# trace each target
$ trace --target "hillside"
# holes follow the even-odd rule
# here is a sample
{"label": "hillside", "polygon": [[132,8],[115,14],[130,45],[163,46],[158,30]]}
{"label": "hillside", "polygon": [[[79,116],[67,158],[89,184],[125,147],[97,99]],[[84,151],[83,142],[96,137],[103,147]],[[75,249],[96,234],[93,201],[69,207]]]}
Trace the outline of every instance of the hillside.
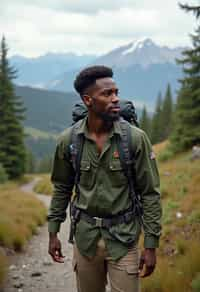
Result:
{"label": "hillside", "polygon": [[73,104],[74,104],[81,99],[74,93],[64,93],[53,91],[42,90],[29,87],[24,87],[16,86],[16,94],[21,97],[23,102],[26,109],[26,114],[25,126],[35,128],[44,131],[53,133],[57,133],[62,131],[65,127],[70,125],[72,121],[71,115]]}
{"label": "hillside", "polygon": [[[200,291],[200,252],[199,248],[200,238],[200,213],[199,209],[200,199],[199,195],[200,191],[200,165],[199,160],[191,161],[191,151],[178,155],[169,161],[163,162],[159,162],[159,170],[161,178],[161,190],[163,205],[163,229],[160,247],[158,254],[158,263],[157,268],[152,277],[143,281],[143,287],[142,292],[156,292],[154,291],[167,292],[171,291],[178,292]],[[166,142],[153,146],[158,157],[165,151]]]}

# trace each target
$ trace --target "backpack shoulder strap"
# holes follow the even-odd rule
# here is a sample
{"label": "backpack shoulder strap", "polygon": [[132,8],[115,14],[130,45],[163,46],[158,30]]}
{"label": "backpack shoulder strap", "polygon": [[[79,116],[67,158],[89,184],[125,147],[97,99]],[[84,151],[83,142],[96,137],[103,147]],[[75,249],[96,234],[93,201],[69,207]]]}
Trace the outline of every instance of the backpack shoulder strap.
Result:
{"label": "backpack shoulder strap", "polygon": [[128,122],[122,118],[120,118],[119,123],[121,129],[122,135],[117,137],[117,144],[120,158],[120,162],[124,171],[125,171],[126,176],[129,176],[129,168],[131,169],[133,165],[134,161],[134,156],[132,144],[131,132],[131,128],[129,122]]}
{"label": "backpack shoulder strap", "polygon": [[80,167],[82,154],[83,150],[84,140],[84,135],[82,134],[77,134],[77,131],[79,128],[82,120],[79,120],[78,122],[73,125],[71,133],[71,142],[69,146],[70,148],[70,153],[73,167],[75,171],[75,187],[76,193],[78,196],[79,199],[79,188],[78,186],[80,178]]}
{"label": "backpack shoulder strap", "polygon": [[137,215],[141,216],[142,214],[142,208],[140,200],[140,197],[136,190],[135,177],[135,160],[132,142],[131,130],[131,126],[128,122],[123,119],[120,119],[119,122],[122,133],[122,135],[121,136],[117,136],[117,143],[119,154],[120,162],[122,166],[124,173],[128,180],[130,195],[133,205],[133,207]]}

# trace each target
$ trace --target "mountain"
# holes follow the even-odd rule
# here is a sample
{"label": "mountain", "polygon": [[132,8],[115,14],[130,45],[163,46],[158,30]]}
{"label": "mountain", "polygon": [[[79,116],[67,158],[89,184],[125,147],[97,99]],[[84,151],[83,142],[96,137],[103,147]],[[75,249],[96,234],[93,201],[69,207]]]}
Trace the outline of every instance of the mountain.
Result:
{"label": "mountain", "polygon": [[15,89],[16,94],[21,97],[23,102],[26,109],[26,119],[24,123],[24,127],[29,127],[52,133],[58,133],[64,130],[68,126],[72,123],[72,109],[73,105],[78,101],[80,101],[80,97],[73,93],[65,93],[53,91],[49,91],[45,90],[26,87],[16,86]]}
{"label": "mountain", "polygon": [[175,64],[175,59],[181,56],[181,53],[185,48],[178,47],[173,49],[166,46],[160,46],[154,43],[151,39],[147,38],[148,39],[139,40],[113,50],[110,52],[100,57],[93,62],[95,64],[106,64],[116,69],[117,68],[125,69],[134,65],[139,65],[145,68],[153,64],[160,64],[171,63]]}
{"label": "mountain", "polygon": [[170,48],[166,46],[159,46],[150,39],[142,39],[117,48],[99,57],[89,55],[87,56],[78,56],[72,53],[66,54],[55,54],[49,53],[36,59],[28,59],[23,57],[17,56],[11,58],[11,62],[19,71],[19,75],[16,84],[27,84],[33,87],[42,87],[48,90],[53,90],[65,92],[74,92],[73,82],[78,72],[87,65],[103,64],[112,67],[114,71],[114,77],[119,87],[121,98],[133,99],[136,105],[140,106],[145,105],[152,110],[154,106],[159,91],[164,92],[166,89],[167,83],[171,83],[172,92],[175,98],[176,92],[179,86],[178,81],[182,76],[182,72],[181,67],[176,64],[175,59],[180,57],[182,51],[186,49],[185,47]]}
{"label": "mountain", "polygon": [[[180,67],[176,65],[175,59],[180,57],[182,51],[186,48],[180,48],[180,47],[172,49],[165,46],[163,47],[159,46],[149,39],[143,40],[131,43],[125,46],[120,47],[98,58],[89,65],[102,64],[112,67],[114,71],[114,77],[119,87],[121,97],[126,98],[131,98],[135,101],[136,105],[141,105],[145,104],[152,109],[153,109],[159,91],[163,92],[166,90],[167,82],[171,84],[172,91],[175,97],[178,86],[178,79],[181,78],[182,71]],[[49,89],[59,90],[64,91],[68,90],[73,91],[73,82],[76,75],[80,69],[69,71],[52,81],[47,83],[46,86]]]}
{"label": "mountain", "polygon": [[80,56],[73,53],[60,54],[56,53],[48,53],[44,55],[36,58],[28,58],[18,55],[11,57],[10,60],[11,65],[15,67],[18,71],[18,76],[15,81],[17,85],[27,85],[36,87],[43,88],[45,84],[49,81],[55,79],[59,75],[69,70],[73,70],[81,66],[85,67],[84,66],[93,60],[97,57],[93,55],[84,55]]}

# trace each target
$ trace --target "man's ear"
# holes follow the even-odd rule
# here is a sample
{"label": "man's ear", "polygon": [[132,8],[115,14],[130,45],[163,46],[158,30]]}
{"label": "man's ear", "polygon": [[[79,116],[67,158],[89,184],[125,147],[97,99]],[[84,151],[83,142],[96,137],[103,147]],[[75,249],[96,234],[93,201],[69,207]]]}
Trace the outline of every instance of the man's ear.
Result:
{"label": "man's ear", "polygon": [[90,107],[91,106],[92,98],[90,95],[86,94],[85,93],[82,97],[83,101],[87,107]]}

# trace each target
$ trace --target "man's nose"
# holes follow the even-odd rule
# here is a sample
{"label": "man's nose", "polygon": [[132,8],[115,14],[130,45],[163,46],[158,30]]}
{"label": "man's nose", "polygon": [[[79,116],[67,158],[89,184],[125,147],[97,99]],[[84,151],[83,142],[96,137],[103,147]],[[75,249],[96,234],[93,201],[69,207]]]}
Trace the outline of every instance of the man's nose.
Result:
{"label": "man's nose", "polygon": [[119,102],[119,100],[120,100],[118,95],[115,93],[113,93],[112,96],[112,103],[116,103],[115,104]]}

